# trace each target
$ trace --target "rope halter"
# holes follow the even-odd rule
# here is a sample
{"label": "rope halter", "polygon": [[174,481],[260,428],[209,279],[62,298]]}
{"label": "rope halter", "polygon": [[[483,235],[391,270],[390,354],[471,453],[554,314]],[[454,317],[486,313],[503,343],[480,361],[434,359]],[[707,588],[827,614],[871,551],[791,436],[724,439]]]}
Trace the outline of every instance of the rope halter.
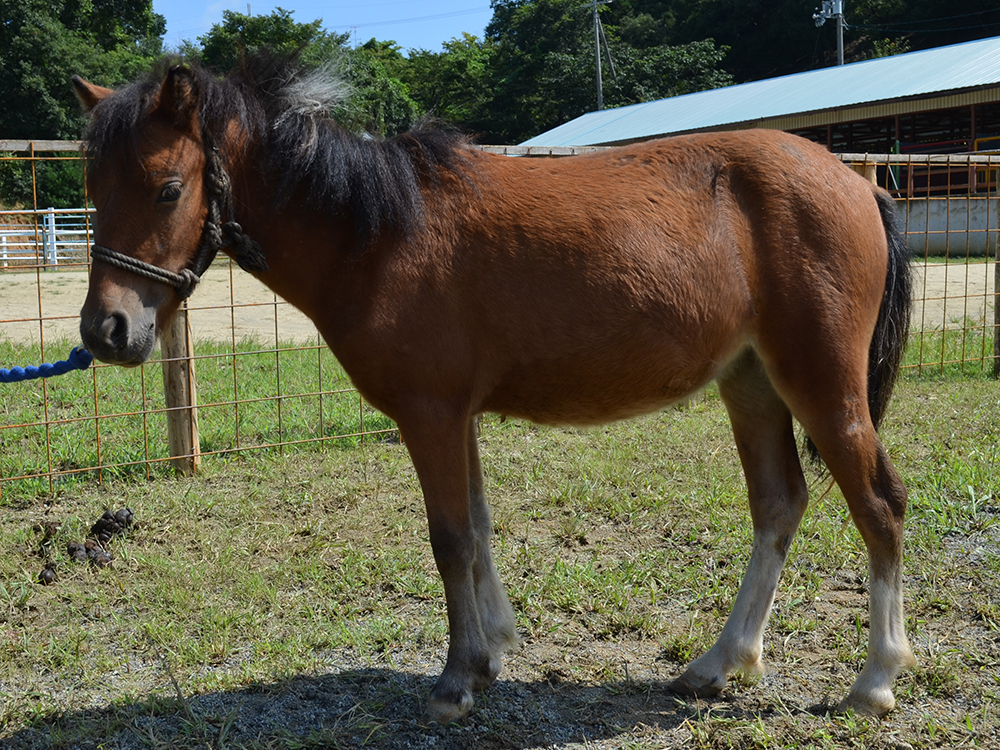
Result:
{"label": "rope halter", "polygon": [[[228,246],[232,248],[236,263],[245,271],[263,273],[269,270],[266,259],[258,243],[251,239],[236,221],[222,221],[223,214],[233,217],[233,198],[229,176],[225,169],[219,149],[206,145],[206,161],[204,181],[208,194],[208,210],[198,250],[190,266],[177,273],[121,253],[105,246],[94,244],[91,249],[92,258],[152,280],[172,286],[182,300],[189,297],[220,249]],[[205,143],[210,143],[206,134]]]}

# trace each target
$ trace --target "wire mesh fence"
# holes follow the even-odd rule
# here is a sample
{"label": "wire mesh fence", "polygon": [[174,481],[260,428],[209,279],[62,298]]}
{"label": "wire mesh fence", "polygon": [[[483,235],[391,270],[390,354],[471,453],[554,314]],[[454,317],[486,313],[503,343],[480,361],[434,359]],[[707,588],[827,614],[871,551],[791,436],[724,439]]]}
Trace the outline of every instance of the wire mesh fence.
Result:
{"label": "wire mesh fence", "polygon": [[[394,439],[395,427],[360,398],[308,319],[225,259],[216,262],[185,309],[193,347],[192,366],[197,386],[198,455],[224,457],[263,451],[280,451],[334,441],[350,444],[362,439]],[[167,406],[163,372],[165,361],[159,350],[147,364],[131,370],[94,364],[90,370],[56,378],[0,385],[0,502],[14,497],[56,491],[83,479],[135,476],[146,477],[172,472],[168,435],[171,413],[185,407]],[[80,166],[79,203],[84,204],[84,154],[77,143],[0,143],[0,168],[18,166],[21,179],[30,181],[30,205],[4,206],[0,218],[0,288],[0,368],[60,360],[79,342],[79,312],[86,294],[94,216],[90,209],[53,209],[38,200],[52,191],[44,183],[53,162],[76,161]]]}
{"label": "wire mesh fence", "polygon": [[[394,425],[360,398],[308,319],[227,260],[219,260],[209,270],[185,309],[192,343],[189,367],[196,384],[197,440],[191,452],[221,460],[287,450],[305,450],[324,444],[397,439]],[[1000,157],[955,155],[950,157],[845,155],[843,160],[896,195],[917,275],[913,329],[905,367],[917,374],[952,374],[963,377],[991,377],[1000,361],[995,350],[998,228],[996,173]],[[157,355],[146,364],[131,370],[101,365],[53,379],[0,385],[0,503],[71,487],[75,482],[113,477],[148,477],[171,473],[170,422],[179,411],[194,412],[193,404],[169,405],[162,372],[178,359]],[[85,209],[53,210],[39,202],[46,161],[76,161],[81,206],[87,204],[82,179],[86,166],[80,145],[0,143],[0,170],[11,163],[32,176],[30,204],[1,207],[0,236],[9,238],[7,263],[0,264],[0,368],[63,359],[78,342],[79,311],[86,293],[94,216]]]}
{"label": "wire mesh fence", "polygon": [[998,308],[1000,265],[997,260],[1000,212],[997,191],[997,174],[1000,167],[1000,153],[932,155],[920,154],[883,155],[839,154],[842,160],[896,197],[902,226],[912,253],[915,276],[914,309],[906,366],[919,372],[1000,375],[1000,314]]}

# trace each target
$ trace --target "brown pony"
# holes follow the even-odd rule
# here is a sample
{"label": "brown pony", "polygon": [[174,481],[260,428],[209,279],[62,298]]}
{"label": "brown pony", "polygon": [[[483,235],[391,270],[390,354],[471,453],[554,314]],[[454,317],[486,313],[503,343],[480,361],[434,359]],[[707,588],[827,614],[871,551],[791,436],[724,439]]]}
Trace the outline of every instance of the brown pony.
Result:
{"label": "brown pony", "polygon": [[487,411],[547,424],[586,425],[618,420],[663,408],[715,380],[728,411],[748,486],[755,542],[732,612],[715,644],[670,685],[676,692],[707,697],[722,690],[733,671],[761,672],[762,637],[786,555],[807,505],[807,491],[793,433],[793,418],[801,423],[844,495],[870,556],[870,640],[866,664],[841,706],[880,715],[894,707],[893,680],[914,661],[904,630],[901,558],[906,492],[876,433],[892,388],[908,329],[909,283],[906,251],[896,230],[891,199],[818,146],[778,131],[751,131],[685,136],[565,159],[511,158],[481,153],[448,131],[423,127],[389,140],[349,134],[330,119],[329,85],[320,75],[297,75],[288,64],[257,57],[223,81],[195,67],[176,65],[116,92],[74,78],[77,94],[91,116],[89,189],[99,217],[89,292],[82,310],[81,333],[88,349],[104,362],[136,366],[150,355],[159,332],[220,248],[310,317],[365,399],[396,421],[414,463],[425,499],[431,545],[445,587],[450,634],[447,663],[429,698],[429,715],[442,723],[463,717],[500,672],[503,653],[517,640],[513,613],[490,555],[491,524],[477,447],[476,416]]}

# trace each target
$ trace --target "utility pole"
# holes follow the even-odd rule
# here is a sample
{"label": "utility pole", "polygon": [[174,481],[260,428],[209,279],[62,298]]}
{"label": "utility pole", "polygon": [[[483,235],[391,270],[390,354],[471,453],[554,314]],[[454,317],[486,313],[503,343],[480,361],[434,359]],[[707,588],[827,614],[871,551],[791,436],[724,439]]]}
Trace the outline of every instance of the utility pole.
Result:
{"label": "utility pole", "polygon": [[592,9],[595,49],[596,80],[597,98],[597,111],[603,110],[603,91],[601,61],[601,49],[599,31],[598,5],[597,0],[592,0]]}
{"label": "utility pole", "polygon": [[[603,92],[602,71],[601,52],[602,42],[607,54],[612,75],[617,79],[610,51],[598,13],[598,3],[604,5],[614,0],[591,0],[589,6],[592,11],[593,28],[594,32],[595,58],[597,101],[597,110],[603,110]],[[578,7],[588,7],[584,5]]]}
{"label": "utility pole", "polygon": [[817,10],[813,15],[814,22],[817,27],[822,26],[830,18],[835,18],[837,23],[838,57],[838,65],[844,65],[844,59],[843,34],[844,24],[844,15],[843,10],[844,4],[844,0],[823,0],[822,8]]}

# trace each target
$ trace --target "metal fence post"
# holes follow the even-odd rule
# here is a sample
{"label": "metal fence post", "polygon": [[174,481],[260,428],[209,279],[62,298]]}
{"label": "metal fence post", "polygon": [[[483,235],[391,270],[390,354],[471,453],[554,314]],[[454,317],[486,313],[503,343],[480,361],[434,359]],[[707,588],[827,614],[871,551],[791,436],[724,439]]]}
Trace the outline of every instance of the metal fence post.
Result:
{"label": "metal fence post", "polygon": [[993,375],[994,379],[1000,379],[1000,244],[998,244],[995,257],[994,288],[994,331],[993,352],[994,356],[993,365]]}
{"label": "metal fence post", "polygon": [[45,234],[44,239],[46,263],[55,267],[58,263],[56,247],[56,233],[55,210],[52,206],[47,209],[45,220]]}

